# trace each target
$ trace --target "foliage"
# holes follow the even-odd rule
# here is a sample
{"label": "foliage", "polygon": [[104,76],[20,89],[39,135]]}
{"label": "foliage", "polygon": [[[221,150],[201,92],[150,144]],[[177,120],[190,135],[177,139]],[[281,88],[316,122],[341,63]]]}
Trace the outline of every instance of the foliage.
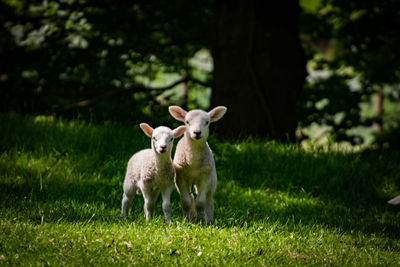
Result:
{"label": "foliage", "polygon": [[97,125],[75,120],[69,122],[51,117],[24,117],[12,114],[0,116],[1,134],[0,139],[0,210],[0,265],[92,265],[105,264],[164,265],[368,265],[400,265],[400,221],[398,207],[386,205],[386,200],[400,193],[399,151],[389,151],[379,154],[373,151],[358,153],[334,151],[302,150],[296,146],[261,140],[233,141],[222,141],[212,137],[209,144],[214,150],[219,180],[216,196],[216,222],[212,227],[186,223],[181,216],[178,194],[175,190],[172,197],[173,223],[165,224],[162,219],[161,202],[158,202],[155,218],[149,222],[144,222],[141,197],[136,198],[133,205],[133,214],[126,220],[119,219],[123,177],[127,161],[133,152],[149,146],[149,139],[137,128],[131,129],[112,123]]}
{"label": "foliage", "polygon": [[142,113],[145,107],[158,105],[154,98],[161,92],[148,90],[162,72],[167,79],[166,83],[171,83],[181,78],[167,74],[184,72],[189,76],[196,70],[188,61],[204,44],[206,28],[208,24],[208,1],[202,1],[200,10],[198,1],[189,2],[178,0],[165,2],[153,1],[112,1],[106,0],[94,2],[79,0],[45,1],[5,1],[0,2],[1,8],[0,20],[2,35],[0,46],[1,61],[9,63],[1,68],[2,77],[0,82],[4,96],[1,101],[2,111],[42,112],[62,111],[62,107],[76,101],[89,98],[118,89],[133,89],[127,92],[146,91],[130,97],[123,95],[97,105],[95,113],[98,119],[113,119],[127,116],[130,120],[134,115]]}
{"label": "foliage", "polygon": [[[400,28],[400,4],[397,0],[370,1],[316,0],[318,1],[302,1],[303,11],[300,25],[306,53],[309,59],[310,76],[307,82],[303,101],[301,105],[303,109],[302,124],[307,125],[313,122],[332,126],[337,140],[348,139],[351,128],[362,125],[369,126],[374,122],[383,124],[383,132],[396,138],[399,126],[397,118],[400,113],[393,107],[399,104],[400,57],[398,52]],[[372,109],[373,101],[371,96],[383,90],[384,99],[383,114],[373,114]],[[329,103],[323,107],[318,108],[318,103],[323,99],[328,99]],[[350,137],[353,142],[358,140]]]}
{"label": "foliage", "polygon": [[[115,2],[108,0],[95,1],[75,0],[43,1],[1,0],[0,5],[0,65],[0,112],[14,111],[32,114],[59,114],[69,118],[83,118],[94,121],[114,120],[134,123],[144,120],[157,124],[167,119],[160,116],[166,108],[161,106],[174,102],[192,108],[198,107],[207,108],[211,94],[212,70],[212,59],[207,51],[212,45],[210,34],[214,21],[215,1],[191,1],[175,0],[164,2],[145,0]],[[400,128],[399,104],[400,100],[400,58],[398,53],[400,29],[400,5],[398,0],[367,1],[317,0],[300,0],[302,9],[299,22],[300,35],[308,62],[309,73],[301,100],[298,104],[299,136],[303,138],[316,133],[307,126],[322,125],[331,135],[329,141],[349,140],[353,143],[371,143],[371,124],[376,123],[383,125],[382,132],[375,138],[379,143],[398,144]],[[184,87],[178,84],[166,90],[149,90],[169,85],[185,77],[191,78],[186,81],[189,91],[186,99],[182,99]],[[383,114],[374,114],[372,96],[379,92],[383,94]],[[95,104],[86,106],[84,100],[94,99]],[[204,58],[205,53],[208,63],[199,63],[199,58]],[[68,106],[72,103],[81,103],[83,106]]]}

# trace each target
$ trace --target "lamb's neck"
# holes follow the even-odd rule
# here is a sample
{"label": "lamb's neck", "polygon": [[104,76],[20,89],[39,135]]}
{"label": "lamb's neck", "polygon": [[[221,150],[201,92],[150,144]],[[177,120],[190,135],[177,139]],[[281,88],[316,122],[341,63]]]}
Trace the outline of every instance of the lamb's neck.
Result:
{"label": "lamb's neck", "polygon": [[194,140],[191,138],[185,133],[184,138],[185,138],[185,142],[189,150],[199,152],[208,149],[208,145],[206,140]]}
{"label": "lamb's neck", "polygon": [[155,156],[156,164],[161,167],[164,166],[168,165],[172,163],[171,154],[171,150],[167,152],[162,154],[155,152]]}

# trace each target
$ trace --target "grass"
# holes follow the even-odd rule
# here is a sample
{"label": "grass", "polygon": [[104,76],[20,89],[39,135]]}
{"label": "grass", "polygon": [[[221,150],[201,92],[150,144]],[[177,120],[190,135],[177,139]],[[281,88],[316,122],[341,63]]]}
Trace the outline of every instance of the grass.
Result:
{"label": "grass", "polygon": [[400,266],[400,208],[386,203],[388,199],[400,193],[400,151],[377,152],[369,151],[354,153],[335,151],[302,150],[297,145],[286,145],[266,140],[222,141],[212,137],[209,142],[214,151],[219,179],[215,202],[216,222],[211,226],[194,225],[183,220],[179,205],[179,196],[175,190],[172,196],[173,220],[172,224],[164,223],[159,199],[155,218],[148,222],[144,221],[142,197],[137,197],[133,205],[133,212],[127,220],[119,219],[123,177],[128,159],[135,151],[149,146],[149,140],[137,127],[127,128],[111,123],[94,125],[78,121],[69,122],[48,117],[24,117],[13,114],[1,114],[0,119],[0,265],[120,265],[129,264],[146,266],[151,265],[217,266],[224,265],[304,265],[369,266],[373,265]]}

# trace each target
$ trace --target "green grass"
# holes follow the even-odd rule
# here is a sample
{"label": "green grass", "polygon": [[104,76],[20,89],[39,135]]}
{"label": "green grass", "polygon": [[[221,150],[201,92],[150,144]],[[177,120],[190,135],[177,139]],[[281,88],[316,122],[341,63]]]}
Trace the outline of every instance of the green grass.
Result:
{"label": "green grass", "polygon": [[136,151],[149,146],[150,141],[137,127],[127,128],[111,123],[95,125],[77,121],[70,122],[46,117],[24,117],[13,114],[1,114],[0,120],[0,265],[117,265],[130,264],[146,266],[182,265],[186,266],[257,265],[307,265],[366,266],[371,265],[400,266],[400,207],[387,205],[386,200],[400,193],[400,151],[345,153],[334,151],[305,151],[294,145],[286,145],[265,140],[221,141],[213,137],[209,140],[215,156],[219,179],[215,202],[215,223],[209,227],[183,221],[176,190],[172,196],[173,220],[172,224],[164,223],[159,199],[155,218],[148,222],[144,221],[142,196],[138,196],[133,203],[133,212],[127,220],[119,219],[123,177],[128,159]]}

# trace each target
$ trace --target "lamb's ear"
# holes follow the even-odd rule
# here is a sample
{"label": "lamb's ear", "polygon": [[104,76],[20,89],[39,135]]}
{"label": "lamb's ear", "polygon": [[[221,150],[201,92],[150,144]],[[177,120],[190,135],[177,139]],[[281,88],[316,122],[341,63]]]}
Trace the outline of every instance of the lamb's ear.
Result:
{"label": "lamb's ear", "polygon": [[175,129],[173,131],[174,138],[178,138],[179,137],[183,134],[186,129],[186,127],[184,126],[180,126]]}
{"label": "lamb's ear", "polygon": [[141,122],[140,127],[147,136],[151,138],[154,130],[151,126],[146,123],[142,123]]}
{"label": "lamb's ear", "polygon": [[185,117],[187,113],[188,112],[178,106],[169,106],[169,112],[176,120],[185,122]]}
{"label": "lamb's ear", "polygon": [[222,118],[226,112],[227,110],[227,108],[223,106],[220,106],[216,107],[208,113],[210,117],[211,121],[211,122],[215,122]]}

